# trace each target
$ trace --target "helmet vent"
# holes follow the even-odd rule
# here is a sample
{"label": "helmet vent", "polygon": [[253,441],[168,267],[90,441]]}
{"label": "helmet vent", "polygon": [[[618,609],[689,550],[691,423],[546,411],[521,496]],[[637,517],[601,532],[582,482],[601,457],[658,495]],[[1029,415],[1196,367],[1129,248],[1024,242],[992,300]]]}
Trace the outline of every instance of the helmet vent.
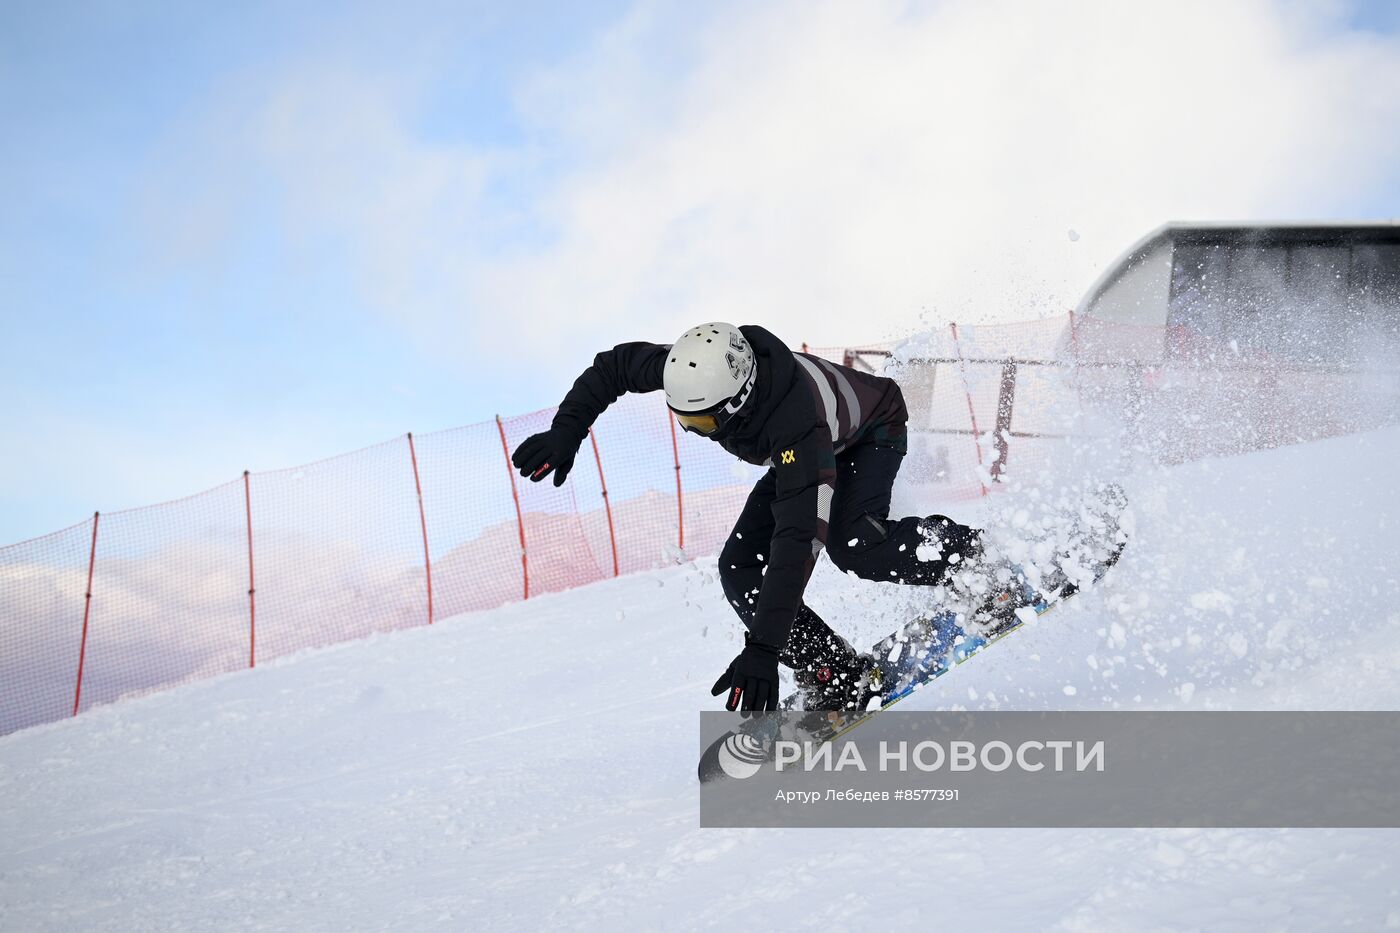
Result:
{"label": "helmet vent", "polygon": [[690,368],[697,368],[697,364],[695,362],[691,361],[689,364]]}

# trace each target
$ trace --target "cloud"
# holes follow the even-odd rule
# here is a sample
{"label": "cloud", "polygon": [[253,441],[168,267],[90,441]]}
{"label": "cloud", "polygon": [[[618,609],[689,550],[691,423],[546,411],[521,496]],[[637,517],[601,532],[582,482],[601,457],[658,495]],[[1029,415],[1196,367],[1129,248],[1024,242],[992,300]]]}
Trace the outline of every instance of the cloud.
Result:
{"label": "cloud", "polygon": [[466,145],[428,142],[415,136],[415,103],[424,91],[423,76],[414,68],[398,74],[364,71],[338,60],[312,60],[288,71],[264,74],[240,73],[228,79],[202,115],[169,139],[151,174],[145,198],[147,227],[164,250],[158,259],[175,266],[198,265],[214,269],[231,264],[240,249],[274,240],[291,267],[322,271],[316,267],[339,264],[338,277],[349,281],[367,303],[390,315],[430,306],[439,317],[456,304],[453,267],[464,251],[476,249],[473,222],[482,214],[476,207],[488,174],[489,156]]}
{"label": "cloud", "polygon": [[[1164,220],[1317,217],[1362,211],[1400,178],[1400,50],[1395,39],[1346,30],[1335,8],[1250,2],[1143,7],[1118,3],[953,2],[715,5],[703,12],[641,3],[581,51],[529,79],[516,91],[522,140],[491,148],[424,133],[418,107],[436,80],[430,69],[413,68],[408,78],[333,64],[304,64],[240,94],[210,122],[246,186],[263,172],[284,192],[279,221],[295,242],[340,249],[363,297],[438,352],[468,355],[488,372],[516,368],[521,354],[557,365],[559,389],[594,349],[634,337],[667,338],[698,318],[763,321],[793,341],[828,344],[881,338],[913,331],[921,314],[933,320],[1014,320],[1063,311],[1112,257]],[[208,178],[205,190],[238,190]]]}
{"label": "cloud", "polygon": [[[908,329],[921,309],[966,320],[1025,318],[1071,304],[1096,271],[1138,236],[1165,220],[1329,214],[1359,201],[1387,177],[1400,144],[1400,57],[1395,42],[1346,34],[1319,16],[1287,15],[1269,4],[1175,5],[1148,15],[1132,4],[980,3],[771,5],[756,13],[732,7],[698,36],[694,66],[636,94],[637,128],[558,187],[540,207],[558,236],[549,248],[485,272],[479,303],[571,308],[574,332],[604,320],[617,330],[676,330],[697,316],[770,321],[792,337],[832,343]],[[626,67],[612,83],[604,59],[579,87],[614,89],[610,110],[631,95]],[[588,100],[567,97],[569,82],[554,81],[573,106],[553,102],[554,110],[587,112]]]}

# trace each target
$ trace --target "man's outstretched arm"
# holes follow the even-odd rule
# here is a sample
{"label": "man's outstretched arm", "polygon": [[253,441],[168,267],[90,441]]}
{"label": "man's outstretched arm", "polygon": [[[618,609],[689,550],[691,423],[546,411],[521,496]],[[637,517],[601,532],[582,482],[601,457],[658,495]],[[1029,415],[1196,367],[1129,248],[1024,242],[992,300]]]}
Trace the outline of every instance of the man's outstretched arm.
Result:
{"label": "man's outstretched arm", "polygon": [[627,392],[644,393],[663,388],[662,375],[668,349],[665,345],[636,342],[622,344],[598,354],[591,365],[578,377],[560,405],[549,430],[530,436],[518,446],[512,458],[515,467],[525,476],[537,482],[553,473],[555,486],[561,486],[572,467],[575,456],[590,427],[606,408]]}

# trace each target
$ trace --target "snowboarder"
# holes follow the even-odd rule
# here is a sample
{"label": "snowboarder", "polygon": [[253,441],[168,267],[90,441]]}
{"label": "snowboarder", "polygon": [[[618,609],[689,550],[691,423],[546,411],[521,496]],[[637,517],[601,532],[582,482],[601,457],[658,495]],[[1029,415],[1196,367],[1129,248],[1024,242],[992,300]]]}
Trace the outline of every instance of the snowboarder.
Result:
{"label": "snowboarder", "polygon": [[802,601],[805,586],[823,547],[838,568],[869,580],[924,585],[941,584],[952,566],[979,557],[980,532],[941,515],[890,519],[891,489],[907,449],[907,409],[898,383],[792,350],[763,327],[708,323],[687,330],[674,344],[626,343],[598,354],[563,399],[550,429],[525,439],[512,456],[522,475],[538,482],[553,474],[555,486],[563,484],[592,423],[624,393],[664,390],[669,408],[683,429],[708,438],[744,461],[770,468],[755,485],[717,561],[724,593],[746,626],[745,646],[712,688],[715,696],[728,692],[727,709],[760,712],[778,708],[780,662],[792,667],[808,709],[839,709],[860,701],[861,681],[872,660],[858,654]]}

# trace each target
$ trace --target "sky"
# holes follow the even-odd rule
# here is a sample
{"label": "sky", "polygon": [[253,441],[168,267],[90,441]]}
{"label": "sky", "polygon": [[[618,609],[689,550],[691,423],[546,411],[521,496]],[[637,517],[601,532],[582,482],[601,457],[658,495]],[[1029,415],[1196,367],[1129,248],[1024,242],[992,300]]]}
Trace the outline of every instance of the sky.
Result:
{"label": "sky", "polygon": [[42,534],[106,511],[175,498],[254,471],[288,466],[384,440],[552,406],[594,353],[628,339],[667,341],[700,319],[763,323],[792,343],[831,345],[900,337],[930,324],[1021,320],[1064,313],[1105,266],[1140,236],[1165,221],[1400,218],[1400,4],[1242,0],[1228,3],[838,2],[709,3],[90,3],[0,5],[0,544]]}

